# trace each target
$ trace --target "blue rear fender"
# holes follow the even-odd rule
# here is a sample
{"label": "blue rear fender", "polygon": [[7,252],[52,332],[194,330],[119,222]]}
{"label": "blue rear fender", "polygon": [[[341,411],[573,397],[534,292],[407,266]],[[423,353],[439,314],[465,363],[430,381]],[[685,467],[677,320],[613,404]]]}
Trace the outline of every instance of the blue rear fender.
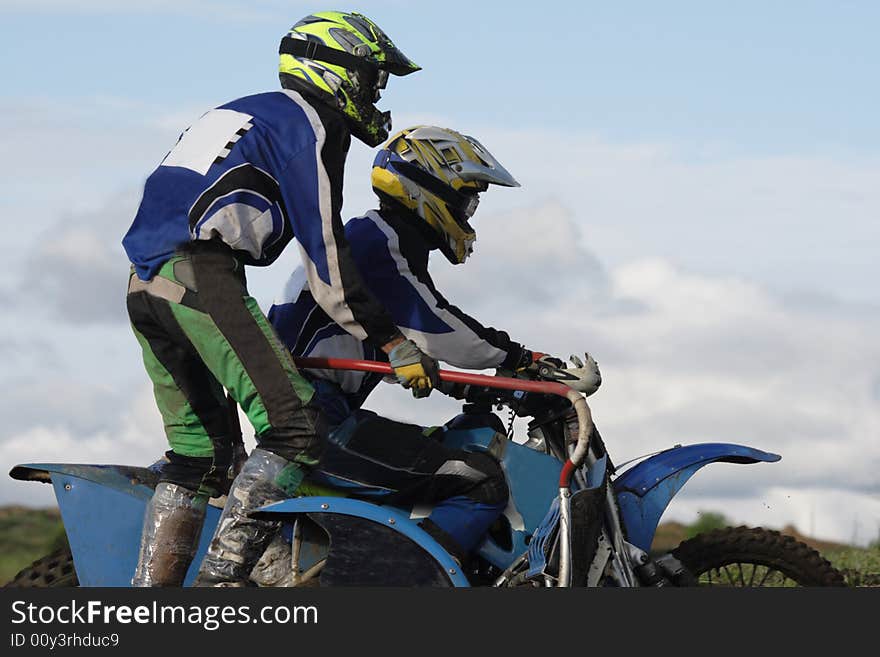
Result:
{"label": "blue rear fender", "polygon": [[[118,465],[55,464],[21,464],[12,469],[10,476],[15,479],[52,483],[70,546],[80,586],[128,587],[136,566],[145,509],[153,494],[159,476],[150,469]],[[194,578],[212,536],[221,510],[212,504],[208,509],[196,556],[183,584],[188,586]]]}
{"label": "blue rear fender", "polygon": [[722,443],[704,443],[677,447],[662,452],[640,462],[616,478],[612,484],[620,507],[621,516],[630,543],[645,551],[650,549],[659,520],[672,499],[696,471],[711,463],[718,462],[749,464],[760,462],[777,462],[782,456],[741,445]]}

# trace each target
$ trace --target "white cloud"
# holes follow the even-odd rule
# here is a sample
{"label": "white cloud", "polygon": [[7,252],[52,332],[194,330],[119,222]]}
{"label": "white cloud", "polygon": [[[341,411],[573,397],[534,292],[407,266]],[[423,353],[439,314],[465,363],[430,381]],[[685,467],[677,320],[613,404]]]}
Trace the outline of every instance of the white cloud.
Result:
{"label": "white cloud", "polygon": [[[787,487],[796,499],[782,508],[803,509],[803,500],[821,497],[829,491],[861,500],[852,508],[875,516],[861,519],[866,524],[877,518],[875,502],[880,491],[876,474],[880,466],[880,410],[876,397],[880,343],[880,312],[861,306],[857,312],[829,314],[824,306],[786,305],[785,300],[754,283],[731,277],[706,276],[684,271],[659,258],[645,259],[597,272],[594,258],[580,247],[575,227],[543,233],[540,247],[525,258],[515,237],[527,233],[530,226],[575,221],[561,214],[556,203],[490,217],[480,217],[481,240],[487,247],[475,254],[474,267],[434,266],[438,287],[455,303],[540,350],[555,350],[559,356],[589,349],[603,370],[603,386],[590,402],[612,457],[620,461],[678,443],[736,442],[783,454],[780,464],[748,467],[716,466],[695,478],[688,488],[696,495],[690,509],[725,499],[746,514],[744,502],[756,492]],[[539,276],[543,285],[557,285],[557,293],[528,294],[520,276]],[[816,510],[823,527],[842,529],[825,506]],[[571,261],[591,264],[582,271],[568,266]]]}
{"label": "white cloud", "polygon": [[[56,377],[46,378],[33,371],[29,375],[19,372],[11,385],[6,385],[6,393],[0,403],[0,415],[5,419],[0,433],[0,442],[4,439],[40,426],[59,426],[76,435],[89,435],[116,428],[119,422],[120,410],[126,406],[127,398],[126,391],[107,382],[89,383]],[[61,360],[45,365],[47,370],[60,369]]]}
{"label": "white cloud", "polygon": [[[692,522],[700,511],[721,510],[733,523],[778,528],[793,524],[800,532],[820,539],[864,545],[880,538],[880,499],[834,488],[817,487],[809,489],[774,486],[755,495],[747,495],[735,498],[695,495],[690,482],[673,501],[664,518],[684,522]],[[738,467],[726,465],[713,465],[707,470],[696,475],[693,482],[699,481],[699,477],[711,477],[716,469]]]}
{"label": "white cloud", "polygon": [[94,212],[66,212],[55,224],[37,236],[37,240],[30,254],[26,256],[21,284],[31,289],[35,301],[43,312],[48,310],[54,318],[77,324],[127,321],[124,298],[129,270],[129,263],[120,241],[136,211],[139,197],[131,193],[115,196]]}
{"label": "white cloud", "polygon": [[[616,144],[581,133],[557,130],[502,132],[490,128],[472,131],[524,185],[518,190],[491,189],[486,195],[485,206],[509,208],[512,204],[537,203],[549,197],[574,210],[591,250],[604,261],[615,266],[650,254],[695,270],[768,283],[779,289],[824,292],[849,300],[880,301],[875,281],[880,275],[880,259],[876,258],[880,235],[880,160],[840,156],[732,156],[724,152],[694,153],[666,144]],[[541,231],[534,227],[527,239],[537,239]]]}
{"label": "white cloud", "polygon": [[[611,144],[574,134],[504,133],[457,126],[481,139],[524,184],[523,190],[489,190],[474,221],[480,236],[473,260],[461,268],[434,257],[433,269],[439,288],[464,310],[535,347],[562,355],[589,350],[599,361],[605,384],[591,400],[601,430],[616,461],[682,442],[735,441],[783,454],[778,465],[712,466],[687,485],[681,515],[712,508],[751,524],[796,522],[803,531],[804,508],[815,508],[815,526],[830,538],[849,540],[853,522],[834,510],[845,503],[866,529],[876,516],[880,385],[880,311],[876,289],[880,166],[873,162],[783,158],[724,159],[716,155],[696,161],[663,146]],[[40,393],[18,369],[53,379],[45,390],[60,397],[73,377],[68,351],[97,378],[105,376],[114,384],[144,379],[133,338],[121,322],[96,328],[83,321],[124,319],[122,297],[126,268],[119,241],[132,219],[136,192],[111,198],[106,187],[133,190],[174,141],[180,130],[207,107],[170,113],[133,107],[118,98],[75,110],[59,125],[60,108],[20,106],[6,153],[21,153],[14,169],[3,169],[10,193],[26,190],[33,197],[84,198],[74,210],[34,216],[22,230],[35,245],[14,255],[31,264],[4,277],[2,293],[19,312],[30,292],[52,317],[52,325],[29,324],[26,341],[12,313],[4,318],[3,347],[18,360],[3,382],[21,388],[21,404],[36,404]],[[59,404],[3,440],[4,460],[119,461],[146,465],[164,446],[164,437],[149,395],[138,396],[139,411],[108,405],[106,422],[94,426]],[[384,385],[367,405],[397,418],[430,423],[446,421],[458,405],[447,400],[411,401],[406,392]],[[374,206],[368,183],[370,151],[355,144],[347,169],[346,216]],[[252,293],[265,305],[297,260],[292,248],[281,263],[249,275]],[[0,501],[32,501],[22,484],[0,483]],[[40,344],[58,348],[67,368],[53,368]],[[80,398],[81,408],[98,413],[99,389]],[[95,156],[80,164],[83,148]],[[768,501],[774,512],[769,516],[759,502]],[[114,123],[95,121],[112,114]]]}
{"label": "white cloud", "polygon": [[222,95],[191,105],[167,106],[121,97],[99,95],[77,98],[30,97],[24,98],[0,98],[0,109],[13,128],[0,144],[0,188],[3,203],[28,219],[21,222],[22,235],[27,236],[32,228],[44,227],[61,213],[90,211],[121,191],[140,188],[146,178],[173,146],[181,132],[207,110],[230,99]]}
{"label": "white cloud", "polygon": [[[117,414],[112,417],[114,426],[94,432],[76,433],[67,423],[39,424],[8,437],[2,442],[4,471],[8,471],[13,465],[25,463],[92,463],[138,465],[146,466],[158,459],[167,448],[160,415],[154,406],[151,387],[143,385],[129,396],[130,402],[118,408]],[[50,487],[30,482],[15,481],[5,476],[0,479],[0,503],[48,504],[55,500]]]}

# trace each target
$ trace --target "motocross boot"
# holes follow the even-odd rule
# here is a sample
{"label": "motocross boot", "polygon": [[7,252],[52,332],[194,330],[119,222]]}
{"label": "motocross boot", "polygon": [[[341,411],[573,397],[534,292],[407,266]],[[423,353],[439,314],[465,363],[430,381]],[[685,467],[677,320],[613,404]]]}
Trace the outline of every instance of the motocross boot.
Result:
{"label": "motocross boot", "polygon": [[251,571],[274,535],[280,527],[280,522],[253,518],[248,515],[261,507],[293,496],[304,476],[304,471],[300,466],[264,449],[255,448],[236,478],[229,493],[214,536],[195,582],[194,586],[234,587],[251,585],[249,578]]}
{"label": "motocross boot", "polygon": [[147,506],[141,538],[139,559],[131,585],[137,587],[180,587],[195,554],[206,511],[208,496],[196,493],[173,483],[161,482],[156,487],[155,492]]}

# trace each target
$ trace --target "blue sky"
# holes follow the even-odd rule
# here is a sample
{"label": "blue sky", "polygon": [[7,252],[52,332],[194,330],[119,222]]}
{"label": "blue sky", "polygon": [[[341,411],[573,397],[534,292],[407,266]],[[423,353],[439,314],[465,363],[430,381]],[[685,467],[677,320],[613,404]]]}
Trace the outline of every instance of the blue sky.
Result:
{"label": "blue sky", "polygon": [[[374,2],[356,7],[375,18],[425,70],[408,78],[392,80],[383,103],[395,116],[445,119],[465,130],[544,131],[627,146],[650,145],[681,164],[709,166],[759,158],[800,158],[876,167],[880,136],[876,63],[880,58],[875,29],[880,22],[880,5],[868,2],[765,2],[709,3],[704,2],[546,3],[540,11],[525,3],[424,3]],[[251,2],[192,0],[119,3],[108,0],[1,0],[0,51],[7,62],[1,99],[55,110],[47,119],[58,129],[88,125],[96,132],[137,131],[138,121],[162,118],[169,132],[180,131],[204,109],[235,97],[276,87],[275,54],[280,34],[313,4],[298,2]],[[718,237],[730,245],[731,254],[721,258],[700,248],[691,231],[661,252],[697,269],[764,278],[786,291],[808,288],[876,304],[879,298],[872,281],[874,256],[867,246],[878,237],[875,218],[853,215],[841,223],[804,216],[787,228],[790,243],[787,255],[770,240],[756,246],[762,262],[742,262],[731,252],[752,248],[744,242],[764,225],[722,225]],[[156,139],[140,149],[130,149],[126,162],[105,162],[102,150],[86,151],[93,159],[82,164],[110,191],[125,187],[138,171],[141,176],[167,152],[169,139]],[[615,262],[633,256],[637,250],[595,233],[599,248]],[[95,204],[88,192],[64,193],[55,199],[59,207]],[[531,160],[553,164],[573,155],[540,148],[529,153]],[[549,183],[541,191],[580,203],[568,185]],[[4,197],[0,206],[15,212],[17,192]],[[53,202],[52,192],[40,192],[41,202]],[[849,187],[839,194],[852,198]]]}
{"label": "blue sky", "polygon": [[[391,89],[387,95],[399,112],[417,112],[427,107],[454,107],[458,118],[481,119],[491,112],[493,119],[513,128],[527,123],[560,124],[577,131],[599,132],[615,140],[682,140],[701,151],[707,143],[725,148],[775,153],[840,149],[863,155],[875,154],[880,135],[876,114],[880,94],[876,69],[880,48],[876,35],[880,6],[872,2],[571,2],[535,4],[502,2],[364,3],[358,8],[377,19],[425,70]],[[184,103],[275,87],[272,64],[279,34],[310,5],[296,2],[253,2],[253,17],[227,3],[194,2],[149,3],[68,2],[11,2],[12,7],[36,7],[5,13],[0,31],[4,60],[17,62],[4,72],[4,94],[53,97],[119,96],[157,103]]]}
{"label": "blue sky", "polygon": [[[450,300],[528,344],[561,355],[589,349],[601,364],[605,384],[591,400],[604,435],[618,461],[677,443],[728,439],[784,454],[777,466],[719,469],[690,483],[675,514],[686,521],[700,509],[718,509],[747,524],[814,526],[820,536],[865,542],[880,530],[880,343],[880,131],[877,120],[880,5],[872,2],[479,2],[375,2],[329,8],[299,1],[175,0],[0,0],[0,55],[4,64],[0,101],[8,132],[0,144],[0,209],[13,229],[0,271],[0,358],[3,468],[25,460],[150,462],[165,444],[120,297],[127,267],[119,242],[130,222],[143,181],[186,126],[208,108],[242,95],[276,88],[277,41],[295,20],[318,8],[356,9],[372,17],[423,70],[391,81],[380,106],[392,109],[396,127],[431,121],[474,134],[523,184],[523,188],[487,192],[475,221],[479,234],[474,261],[459,269],[437,262],[435,278]],[[418,406],[389,385],[375,395],[373,409],[412,421],[443,422],[457,407],[434,397]],[[367,178],[372,151],[354,143],[347,166],[345,216],[352,216],[374,205]],[[249,275],[252,292],[265,307],[297,261],[292,248],[276,265]],[[0,480],[0,502],[49,503],[21,484]]]}

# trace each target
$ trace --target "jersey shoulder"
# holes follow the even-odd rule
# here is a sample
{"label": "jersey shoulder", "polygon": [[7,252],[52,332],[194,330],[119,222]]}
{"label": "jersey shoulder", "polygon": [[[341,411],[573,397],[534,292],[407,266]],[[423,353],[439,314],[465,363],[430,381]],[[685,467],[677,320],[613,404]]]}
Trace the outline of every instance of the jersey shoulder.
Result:
{"label": "jersey shoulder", "polygon": [[371,241],[388,242],[388,235],[380,227],[381,218],[377,220],[377,216],[372,210],[362,215],[350,218],[345,224],[345,232],[347,238],[356,238],[361,241]]}
{"label": "jersey shoulder", "polygon": [[349,219],[345,225],[345,235],[354,256],[361,265],[379,266],[388,269],[392,269],[397,261],[401,261],[400,246],[395,233],[374,210],[365,214]]}
{"label": "jersey shoulder", "polygon": [[280,90],[246,96],[220,106],[213,111],[234,112],[248,117],[255,129],[255,136],[275,142],[274,147],[289,155],[314,145],[326,131],[322,118],[314,106],[298,93],[285,90]]}

